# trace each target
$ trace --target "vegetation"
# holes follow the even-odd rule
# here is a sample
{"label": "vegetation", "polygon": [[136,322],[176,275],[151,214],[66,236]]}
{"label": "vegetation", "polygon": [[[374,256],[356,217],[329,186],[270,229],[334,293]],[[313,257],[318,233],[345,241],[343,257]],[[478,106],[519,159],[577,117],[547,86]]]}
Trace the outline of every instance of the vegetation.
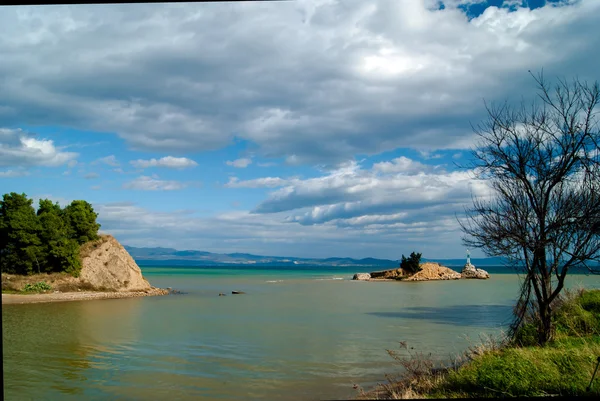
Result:
{"label": "vegetation", "polygon": [[53,288],[50,285],[45,282],[38,282],[34,284],[26,284],[23,290],[25,292],[44,292],[49,291]]}
{"label": "vegetation", "polygon": [[515,108],[505,105],[487,109],[489,118],[475,129],[480,141],[472,153],[474,161],[470,166],[475,172],[477,178],[489,182],[492,190],[491,200],[475,199],[473,207],[467,211],[467,221],[459,221],[465,234],[464,242],[467,246],[482,248],[488,256],[503,256],[509,258],[514,267],[525,274],[511,331],[514,335],[524,325],[536,323],[537,343],[544,344],[550,341],[555,330],[552,306],[564,287],[565,278],[571,269],[582,267],[597,273],[588,263],[600,260],[600,132],[597,116],[600,103],[600,84],[590,84],[576,80],[569,82],[562,80],[552,89],[541,73],[535,80],[538,86],[540,104]]}
{"label": "vegetation", "polygon": [[422,254],[418,253],[412,252],[407,259],[403,254],[402,257],[400,267],[409,274],[413,274],[418,272],[422,270],[420,266],[420,262]]}
{"label": "vegetation", "polygon": [[98,239],[98,230],[100,226],[96,221],[97,216],[89,202],[78,200],[63,208],[47,199],[40,199],[37,211],[33,208],[33,200],[27,198],[25,194],[12,193],[4,194],[0,206],[0,267],[2,272],[25,275],[40,273],[65,272],[77,278],[81,269],[80,250],[80,245]]}
{"label": "vegetation", "polygon": [[[361,399],[435,398],[492,397],[517,396],[523,397],[556,395],[567,396],[600,396],[600,377],[596,376],[588,390],[600,353],[600,290],[563,292],[554,306],[554,325],[556,332],[552,340],[544,346],[537,345],[536,326],[523,325],[518,334],[527,339],[530,328],[534,328],[530,340],[534,345],[523,344],[522,339],[512,339],[507,336],[496,338],[490,337],[477,346],[472,346],[462,355],[444,366],[436,365],[429,355],[409,351],[407,356],[397,351],[387,351],[404,367],[404,373],[398,377],[388,377],[388,383],[380,385],[374,391],[360,394]],[[408,349],[405,343],[401,343],[404,349]]]}

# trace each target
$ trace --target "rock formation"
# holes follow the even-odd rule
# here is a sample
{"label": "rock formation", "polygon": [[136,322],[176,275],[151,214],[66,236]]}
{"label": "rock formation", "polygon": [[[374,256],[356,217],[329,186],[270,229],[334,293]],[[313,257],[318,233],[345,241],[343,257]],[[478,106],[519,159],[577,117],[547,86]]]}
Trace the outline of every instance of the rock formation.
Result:
{"label": "rock formation", "polygon": [[359,280],[366,281],[370,279],[371,279],[371,274],[367,273],[357,273],[353,276],[353,280]]}
{"label": "rock formation", "polygon": [[109,235],[104,235],[98,240],[84,245],[81,250],[82,268],[80,275],[81,281],[87,282],[97,289],[104,289],[110,291],[147,291],[153,288],[143,276],[141,270],[134,260],[119,242],[113,237]]}
{"label": "rock formation", "polygon": [[488,272],[484,270],[476,268],[476,267],[469,262],[467,262],[461,272],[461,277],[465,279],[488,279],[490,276]]}
{"label": "rock formation", "polygon": [[404,273],[402,269],[398,268],[389,270],[373,272],[370,273],[371,279],[397,279],[402,276],[404,275]]}
{"label": "rock formation", "polygon": [[474,267],[469,261],[461,273],[435,262],[427,262],[420,265],[422,270],[412,275],[400,268],[393,269],[368,273],[356,273],[352,280],[373,281],[398,280],[405,281],[420,281],[443,280],[452,280],[472,278],[477,279],[486,279],[490,277],[486,271]]}
{"label": "rock formation", "polygon": [[457,272],[438,263],[431,262],[427,262],[420,265],[422,270],[414,274],[410,275],[404,275],[401,281],[418,281],[441,280],[455,280],[461,278],[461,274]]}

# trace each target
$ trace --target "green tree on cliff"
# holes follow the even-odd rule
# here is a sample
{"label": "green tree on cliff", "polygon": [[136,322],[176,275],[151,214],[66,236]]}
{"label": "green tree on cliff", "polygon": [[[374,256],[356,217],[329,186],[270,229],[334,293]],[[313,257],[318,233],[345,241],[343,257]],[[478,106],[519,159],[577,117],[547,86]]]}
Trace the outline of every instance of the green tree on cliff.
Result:
{"label": "green tree on cliff", "polygon": [[413,274],[418,272],[423,269],[420,266],[420,262],[422,254],[418,253],[412,252],[407,259],[403,254],[402,257],[400,267],[402,269],[410,274]]}
{"label": "green tree on cliff", "polygon": [[32,205],[33,201],[27,198],[25,194],[12,193],[4,194],[0,206],[0,265],[2,272],[7,272],[21,274],[30,274],[38,271],[40,267],[40,259],[45,260],[39,236],[40,226],[35,210]]}
{"label": "green tree on cliff", "polygon": [[101,225],[96,222],[97,215],[94,210],[91,204],[83,200],[75,200],[64,209],[64,218],[66,223],[70,230],[69,233],[69,237],[76,240],[78,244],[82,244],[86,242],[98,239],[98,231]]}
{"label": "green tree on cliff", "polygon": [[79,257],[79,246],[76,240],[69,237],[69,233],[72,231],[63,218],[64,213],[59,204],[50,202],[50,200],[44,199],[39,201],[39,207],[37,213],[41,228],[40,231],[40,237],[44,252],[44,270],[48,272],[66,272],[77,277],[82,266]]}
{"label": "green tree on cliff", "polygon": [[78,276],[81,269],[81,262],[79,254],[80,244],[93,240],[98,239],[98,230],[100,226],[96,221],[97,214],[88,202],[81,200],[74,201],[63,209],[58,204],[46,199],[40,200],[37,212],[32,205],[33,201],[24,194],[11,193],[3,195],[0,205],[0,267],[3,272],[21,274],[30,274],[40,272],[66,272],[74,276]]}

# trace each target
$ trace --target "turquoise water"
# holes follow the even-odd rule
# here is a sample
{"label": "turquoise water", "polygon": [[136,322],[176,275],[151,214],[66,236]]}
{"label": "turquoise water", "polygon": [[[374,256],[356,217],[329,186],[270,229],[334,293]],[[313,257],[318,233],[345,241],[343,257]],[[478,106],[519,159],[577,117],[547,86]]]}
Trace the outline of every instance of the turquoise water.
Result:
{"label": "turquoise water", "polygon": [[[3,306],[4,385],[5,399],[32,400],[93,399],[103,400],[198,399],[258,399],[309,400],[349,398],[356,394],[352,387],[354,383],[367,387],[384,380],[384,374],[398,372],[399,368],[387,354],[385,349],[399,349],[398,341],[405,341],[417,351],[431,352],[433,357],[445,359],[465,348],[482,333],[498,333],[510,317],[511,307],[518,292],[518,276],[499,273],[484,281],[450,281],[410,283],[351,281],[351,270],[295,270],[159,268],[142,267],[144,274],[154,286],[175,288],[186,294],[160,297]],[[600,277],[572,276],[568,284],[600,288]],[[246,295],[231,295],[232,290],[246,291]]]}

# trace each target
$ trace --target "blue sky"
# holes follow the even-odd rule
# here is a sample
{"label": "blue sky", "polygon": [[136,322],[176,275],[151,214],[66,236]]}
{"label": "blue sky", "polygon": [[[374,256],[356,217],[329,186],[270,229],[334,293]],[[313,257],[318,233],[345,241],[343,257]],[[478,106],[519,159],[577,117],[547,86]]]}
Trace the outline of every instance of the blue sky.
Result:
{"label": "blue sky", "polygon": [[527,71],[544,69],[546,76],[598,80],[600,35],[596,26],[600,2],[592,0],[568,1],[363,1],[307,0],[294,2],[147,4],[2,8],[0,15],[0,185],[2,192],[23,192],[35,199],[50,198],[64,204],[79,198],[93,203],[103,230],[127,245],[303,257],[375,257],[395,259],[416,249],[432,259],[465,256],[456,217],[474,196],[489,196],[485,183],[473,181],[471,173],[453,164],[467,162],[474,138],[470,125],[485,118],[483,100],[516,102],[534,97],[535,85]]}

